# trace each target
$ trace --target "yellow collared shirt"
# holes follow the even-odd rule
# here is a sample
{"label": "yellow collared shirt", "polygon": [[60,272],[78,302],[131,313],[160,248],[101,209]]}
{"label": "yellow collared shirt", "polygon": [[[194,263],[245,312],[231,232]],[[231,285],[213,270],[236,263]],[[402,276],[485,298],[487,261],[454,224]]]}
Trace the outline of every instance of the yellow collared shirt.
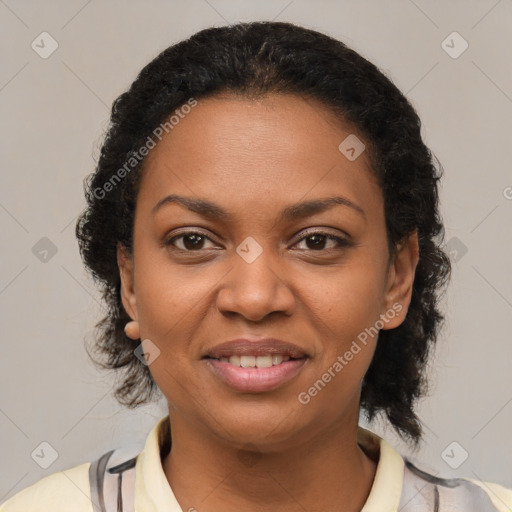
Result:
{"label": "yellow collared shirt", "polygon": [[[450,512],[457,509],[466,512],[512,512],[512,490],[497,484],[466,479],[441,479],[417,469],[401,456],[383,439],[366,429],[358,427],[358,442],[367,453],[377,454],[378,462],[375,478],[368,498],[361,512]],[[88,462],[63,471],[56,472],[45,477],[14,495],[0,506],[0,512],[100,512],[101,508],[98,498],[91,490],[89,471],[92,465]],[[125,478],[123,492],[128,488],[125,510],[134,510],[127,505],[133,500],[135,512],[193,512],[193,506],[182,511],[162,468],[161,450],[169,435],[169,415],[158,422],[148,435],[143,449],[137,457],[132,479]],[[117,489],[104,489],[114,495]]]}

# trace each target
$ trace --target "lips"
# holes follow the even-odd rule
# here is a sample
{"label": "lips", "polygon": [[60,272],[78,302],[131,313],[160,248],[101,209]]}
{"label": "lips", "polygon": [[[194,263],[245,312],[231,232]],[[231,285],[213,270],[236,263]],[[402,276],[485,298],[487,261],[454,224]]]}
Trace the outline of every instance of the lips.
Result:
{"label": "lips", "polygon": [[229,341],[218,345],[208,350],[203,358],[219,359],[228,358],[235,356],[241,357],[246,356],[260,357],[267,356],[280,356],[284,358],[297,359],[301,359],[309,357],[307,353],[297,345],[274,338],[242,338]]}
{"label": "lips", "polygon": [[242,338],[223,343],[209,349],[202,358],[210,371],[225,384],[236,391],[248,393],[259,393],[271,391],[281,387],[296,377],[303,369],[310,356],[306,351],[297,345],[274,338]]}
{"label": "lips", "polygon": [[308,359],[304,358],[284,361],[277,365],[263,368],[253,367],[245,368],[211,358],[205,358],[206,367],[219,379],[230,388],[236,391],[246,393],[260,393],[273,391],[284,386],[287,383],[296,378],[306,365]]}

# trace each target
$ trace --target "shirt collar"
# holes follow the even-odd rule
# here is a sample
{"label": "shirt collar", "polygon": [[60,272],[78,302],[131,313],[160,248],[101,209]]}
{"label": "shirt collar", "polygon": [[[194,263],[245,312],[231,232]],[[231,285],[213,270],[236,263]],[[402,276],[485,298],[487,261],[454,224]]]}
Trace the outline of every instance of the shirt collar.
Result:
{"label": "shirt collar", "polygon": [[[161,459],[161,451],[169,441],[170,434],[169,427],[169,415],[158,421],[147,437],[145,445],[138,457],[136,466],[135,511],[154,512],[183,512],[171,488],[163,470]],[[358,443],[366,453],[371,454],[378,459],[376,474],[367,500],[361,512],[396,512],[399,506],[403,483],[404,465],[403,458],[383,439],[374,433],[359,426],[358,431]]]}
{"label": "shirt collar", "polygon": [[378,461],[377,468],[373,484],[371,488],[370,493],[361,512],[394,512],[398,511],[402,490],[405,464],[403,458],[383,439],[376,434],[359,426],[358,429],[358,442],[365,451],[369,451],[378,454]]}

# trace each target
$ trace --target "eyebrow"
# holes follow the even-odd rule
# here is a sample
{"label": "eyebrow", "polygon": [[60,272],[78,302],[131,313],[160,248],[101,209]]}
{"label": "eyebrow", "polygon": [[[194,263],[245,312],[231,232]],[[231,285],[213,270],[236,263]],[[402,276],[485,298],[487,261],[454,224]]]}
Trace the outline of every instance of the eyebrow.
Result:
{"label": "eyebrow", "polygon": [[[322,198],[298,203],[288,206],[282,210],[279,221],[291,221],[309,217],[323,212],[337,205],[347,206],[356,211],[366,219],[366,214],[362,208],[347,198],[338,196]],[[200,215],[213,220],[226,220],[230,216],[229,212],[220,206],[205,199],[191,198],[173,194],[165,197],[158,201],[151,211],[152,215],[155,215],[157,211],[165,205],[172,204],[178,204],[187,209]]]}

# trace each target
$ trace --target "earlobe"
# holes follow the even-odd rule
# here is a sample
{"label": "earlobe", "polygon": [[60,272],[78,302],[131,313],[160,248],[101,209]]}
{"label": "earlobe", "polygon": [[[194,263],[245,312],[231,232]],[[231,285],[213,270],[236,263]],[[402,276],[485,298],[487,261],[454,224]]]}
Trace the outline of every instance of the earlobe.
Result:
{"label": "earlobe", "polygon": [[417,231],[417,229],[403,241],[397,248],[393,263],[390,266],[388,273],[388,283],[385,302],[386,312],[391,309],[401,312],[386,324],[386,329],[395,328],[403,322],[410,304],[412,293],[416,269],[419,259],[419,247]]}
{"label": "earlobe", "polygon": [[120,290],[122,304],[128,315],[134,320],[138,319],[134,286],[134,278],[133,257],[127,254],[126,248],[120,243],[117,244],[117,262],[120,275],[121,285],[121,292]]}

